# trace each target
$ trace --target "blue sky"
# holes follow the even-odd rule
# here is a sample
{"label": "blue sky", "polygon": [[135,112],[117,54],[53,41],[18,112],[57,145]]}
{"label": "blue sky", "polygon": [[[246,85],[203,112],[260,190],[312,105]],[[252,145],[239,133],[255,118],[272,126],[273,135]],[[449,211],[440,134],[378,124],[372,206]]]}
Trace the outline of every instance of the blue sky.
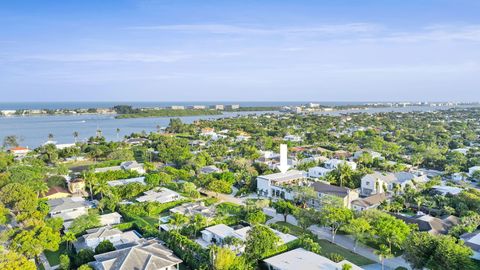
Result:
{"label": "blue sky", "polygon": [[22,1],[0,1],[0,101],[209,101],[220,100],[243,101],[379,101],[430,100],[480,101],[480,0],[356,0],[316,1],[298,0],[228,1],[134,0]]}

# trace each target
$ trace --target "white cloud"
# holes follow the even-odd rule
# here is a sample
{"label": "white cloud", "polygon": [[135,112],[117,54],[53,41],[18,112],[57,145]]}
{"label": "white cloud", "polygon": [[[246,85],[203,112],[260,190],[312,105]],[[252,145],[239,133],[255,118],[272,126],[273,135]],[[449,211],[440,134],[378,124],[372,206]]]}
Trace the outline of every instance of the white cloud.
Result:
{"label": "white cloud", "polygon": [[243,35],[247,34],[254,35],[262,35],[283,34],[287,35],[296,34],[333,34],[356,33],[368,33],[378,31],[380,27],[378,25],[365,23],[350,23],[346,24],[332,24],[315,26],[297,27],[275,27],[242,26],[223,24],[187,24],[167,25],[145,26],[139,26],[129,27],[126,29],[137,30],[148,30],[171,31],[195,33],[200,32],[215,34],[232,34]]}
{"label": "white cloud", "polygon": [[161,62],[166,63],[175,62],[191,58],[192,55],[184,53],[166,53],[156,54],[134,53],[74,53],[72,54],[40,54],[21,57],[22,59],[27,60],[55,61],[62,62],[134,62]]}

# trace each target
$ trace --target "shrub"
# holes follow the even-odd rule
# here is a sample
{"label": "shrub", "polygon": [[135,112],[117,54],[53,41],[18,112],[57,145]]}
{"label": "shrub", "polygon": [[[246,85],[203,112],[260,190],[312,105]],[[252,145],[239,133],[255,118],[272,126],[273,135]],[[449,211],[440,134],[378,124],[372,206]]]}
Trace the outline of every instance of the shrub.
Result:
{"label": "shrub", "polygon": [[61,254],[59,258],[60,263],[59,264],[59,269],[64,270],[69,270],[70,268],[70,259],[68,255],[64,254]]}
{"label": "shrub", "polygon": [[116,250],[112,243],[108,240],[103,240],[105,241],[100,242],[98,246],[95,248],[95,252],[96,254],[100,254]]}
{"label": "shrub", "polygon": [[341,255],[337,253],[332,253],[328,256],[329,258],[329,259],[337,263],[343,261],[345,258]]}
{"label": "shrub", "polygon": [[94,251],[90,249],[82,249],[75,255],[74,260],[76,266],[80,266],[94,260]]}

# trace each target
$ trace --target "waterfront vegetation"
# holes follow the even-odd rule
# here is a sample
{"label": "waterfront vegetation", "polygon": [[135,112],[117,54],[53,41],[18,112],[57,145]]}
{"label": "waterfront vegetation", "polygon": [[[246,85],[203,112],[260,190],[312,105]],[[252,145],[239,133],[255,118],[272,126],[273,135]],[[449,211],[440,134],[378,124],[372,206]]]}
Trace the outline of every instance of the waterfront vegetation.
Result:
{"label": "waterfront vegetation", "polygon": [[123,114],[119,114],[115,116],[117,119],[134,118],[160,117],[171,117],[190,116],[213,115],[222,115],[221,111],[210,109],[146,109],[136,112]]}
{"label": "waterfront vegetation", "polygon": [[[165,131],[132,134],[126,139],[142,139],[140,144],[106,141],[100,132],[85,142],[79,142],[71,147],[59,149],[53,144],[43,145],[20,157],[9,151],[0,151],[0,225],[8,225],[1,232],[0,242],[3,248],[0,264],[1,269],[33,269],[40,264],[40,257],[43,252],[50,263],[69,269],[85,268],[85,264],[93,260],[94,250],[75,250],[71,244],[88,229],[100,226],[99,215],[114,212],[121,213],[123,222],[115,226],[123,231],[135,229],[144,237],[160,237],[191,269],[255,269],[263,259],[295,248],[301,247],[336,261],[346,259],[357,265],[366,265],[374,262],[356,253],[357,246],[370,246],[383,257],[402,256],[415,268],[445,269],[475,269],[471,249],[459,240],[462,234],[475,232],[480,224],[480,192],[477,188],[479,173],[467,174],[470,167],[480,165],[480,108],[471,108],[431,112],[352,114],[338,116],[281,114],[270,114],[198,121],[188,125],[173,117]],[[277,151],[281,143],[288,144],[292,160],[296,160],[296,169],[307,170],[312,167],[323,165],[324,160],[333,157],[345,159],[362,149],[377,152],[382,158],[374,157],[367,151],[356,160],[357,170],[342,165],[320,179],[334,185],[358,189],[364,176],[375,171],[392,172],[434,170],[438,173],[425,183],[413,183],[411,187],[391,191],[390,198],[375,209],[358,212],[343,207],[333,199],[317,209],[308,204],[316,195],[307,187],[295,188],[296,196],[291,200],[246,199],[246,195],[256,193],[256,176],[278,172],[278,170],[261,161],[262,151]],[[63,220],[51,217],[46,195],[52,187],[65,188],[69,177],[85,180],[86,199],[95,202],[95,209],[75,220],[67,232],[62,229]],[[203,248],[195,241],[203,229],[216,224],[235,226],[252,225],[244,244],[246,252],[237,257],[227,246]],[[455,214],[460,220],[445,236],[431,235],[395,216],[401,213],[412,215],[420,211],[438,217]],[[201,215],[185,216],[168,212],[176,205],[201,200],[216,211],[215,218],[208,219]],[[167,188],[182,195],[184,199],[167,203],[135,201],[142,193],[157,188]],[[132,160],[142,163],[145,172],[119,169],[103,172],[94,171]],[[145,176],[145,184],[133,183],[121,186],[109,186],[108,181]],[[440,195],[433,187],[442,184],[463,189],[456,195]],[[270,228],[297,236],[297,240],[285,244],[280,242]],[[349,236],[356,242],[354,250],[346,250],[335,238]],[[173,230],[159,232],[159,217],[171,216],[168,224]],[[20,145],[14,135],[4,139],[4,150]],[[313,224],[331,234],[328,238],[320,237],[310,229]],[[268,207],[275,209],[281,218],[267,217],[263,210]],[[122,115],[139,114],[131,108],[119,107],[117,112]],[[302,140],[295,142],[283,140],[286,135],[298,135]],[[464,181],[452,181],[452,174],[464,175]],[[289,223],[287,217],[294,217],[299,225]],[[83,157],[82,161],[72,162],[71,157]],[[207,128],[216,134],[201,132]],[[215,172],[204,171],[213,167]]]}

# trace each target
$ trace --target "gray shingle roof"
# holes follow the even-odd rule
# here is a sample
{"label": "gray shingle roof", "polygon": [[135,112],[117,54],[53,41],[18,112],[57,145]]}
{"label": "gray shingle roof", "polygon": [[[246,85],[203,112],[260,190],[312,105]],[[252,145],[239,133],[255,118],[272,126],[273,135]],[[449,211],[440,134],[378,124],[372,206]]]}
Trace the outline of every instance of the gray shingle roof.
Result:
{"label": "gray shingle roof", "polygon": [[130,246],[106,253],[97,255],[94,256],[96,261],[93,264],[96,269],[109,270],[129,270],[133,269],[138,270],[154,270],[176,265],[182,262],[182,260],[176,257],[171,250],[165,247],[156,239],[142,239],[138,241],[136,245]]}

